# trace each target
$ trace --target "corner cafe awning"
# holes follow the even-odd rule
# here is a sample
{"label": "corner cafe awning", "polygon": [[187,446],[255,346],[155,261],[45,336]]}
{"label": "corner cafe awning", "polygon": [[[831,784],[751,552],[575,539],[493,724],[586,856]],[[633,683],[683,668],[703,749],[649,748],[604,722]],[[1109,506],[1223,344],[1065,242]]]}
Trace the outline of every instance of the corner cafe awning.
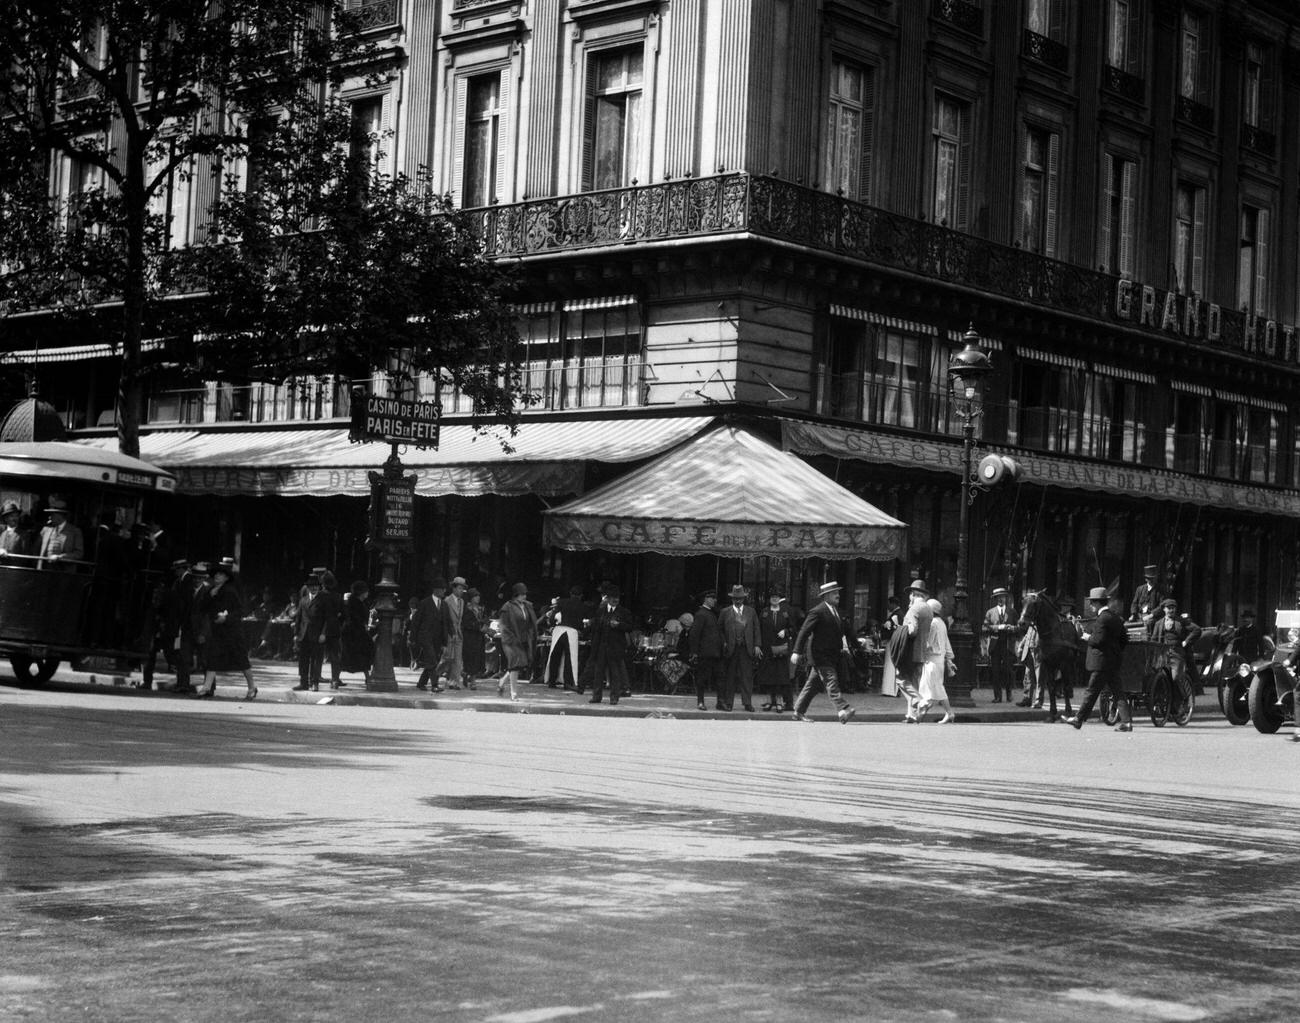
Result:
{"label": "corner cafe awning", "polygon": [[564,505],[544,513],[544,542],[567,549],[598,549],[630,553],[650,552],[681,556],[699,555],[750,556],[893,559],[906,552],[907,525],[869,504],[798,458],[743,428],[725,424],[682,445],[651,463]]}
{"label": "corner cafe awning", "polygon": [[[468,424],[444,424],[438,450],[401,449],[404,471],[417,475],[416,492],[419,496],[459,495],[463,496],[536,494],[550,496],[578,493],[583,488],[583,461],[625,462],[649,458],[680,443],[712,423],[712,416],[652,419],[535,421],[522,423],[515,438],[506,437],[513,451],[505,451],[494,433],[476,434]],[[391,452],[388,443],[351,444],[346,428],[254,430],[246,426],[242,429],[196,430],[164,430],[140,435],[140,459],[168,469],[176,476],[176,490],[182,494],[316,496],[369,496],[369,471],[378,471]],[[115,436],[80,441],[101,448],[116,449]]]}

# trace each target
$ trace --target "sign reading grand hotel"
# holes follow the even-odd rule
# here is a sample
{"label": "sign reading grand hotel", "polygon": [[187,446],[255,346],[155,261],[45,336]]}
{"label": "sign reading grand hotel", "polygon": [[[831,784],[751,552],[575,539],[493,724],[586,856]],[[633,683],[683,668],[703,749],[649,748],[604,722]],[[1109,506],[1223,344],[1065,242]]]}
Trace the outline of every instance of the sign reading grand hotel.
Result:
{"label": "sign reading grand hotel", "polygon": [[440,409],[437,403],[393,398],[367,393],[363,403],[354,397],[352,408],[352,425],[348,437],[353,441],[381,441],[404,444],[420,448],[438,448]]}
{"label": "sign reading grand hotel", "polygon": [[1241,330],[1226,330],[1223,310],[1216,304],[1122,279],[1117,282],[1113,312],[1116,318],[1136,325],[1194,340],[1206,341],[1212,344],[1231,344],[1246,353],[1259,355],[1289,363],[1300,363],[1300,347],[1297,343],[1297,327],[1247,314],[1229,314],[1235,320],[1240,316]]}

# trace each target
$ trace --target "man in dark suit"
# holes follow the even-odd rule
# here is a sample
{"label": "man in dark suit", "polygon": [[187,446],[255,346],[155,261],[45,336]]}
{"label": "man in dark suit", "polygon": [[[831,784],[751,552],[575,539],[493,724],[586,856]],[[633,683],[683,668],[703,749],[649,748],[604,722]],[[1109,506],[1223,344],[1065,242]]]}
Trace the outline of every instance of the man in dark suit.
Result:
{"label": "man in dark suit", "polygon": [[429,689],[433,692],[443,691],[438,676],[438,666],[441,661],[445,639],[442,605],[446,588],[446,580],[440,577],[433,581],[430,594],[421,600],[411,624],[411,633],[420,650],[421,675],[417,683],[417,689]]}
{"label": "man in dark suit", "polygon": [[635,624],[629,611],[621,605],[621,590],[611,583],[606,589],[603,602],[590,621],[590,646],[593,670],[591,703],[601,703],[606,682],[610,689],[609,705],[616,705],[628,684],[627,658],[630,634]]}
{"label": "man in dark suit", "polygon": [[1096,616],[1082,636],[1087,647],[1085,668],[1089,673],[1089,681],[1085,696],[1077,714],[1066,719],[1066,723],[1079,730],[1089,717],[1102,690],[1109,687],[1120,715],[1116,731],[1132,732],[1131,711],[1119,677],[1119,671],[1122,651],[1127,641],[1127,631],[1119,615],[1110,609],[1107,590],[1103,587],[1095,587],[1089,593],[1089,607]]}
{"label": "man in dark suit", "polygon": [[1129,619],[1133,621],[1140,620],[1150,629],[1160,612],[1160,607],[1163,596],[1158,585],[1158,567],[1154,565],[1146,565],[1143,570],[1145,582],[1136,589],[1130,605]]}
{"label": "man in dark suit", "polygon": [[718,619],[722,631],[724,668],[724,690],[719,693],[719,709],[729,711],[733,710],[735,694],[739,692],[743,710],[753,713],[752,698],[753,677],[756,661],[762,657],[758,618],[754,608],[746,603],[747,589],[738,583],[731,590],[731,604],[719,614]]}
{"label": "man in dark suit", "polygon": [[191,683],[191,671],[193,666],[194,652],[193,612],[196,583],[187,558],[178,558],[172,562],[174,580],[166,594],[163,612],[166,623],[166,639],[171,645],[176,678],[173,691],[179,693],[191,693],[195,691]]}
{"label": "man in dark suit", "polygon": [[721,703],[723,683],[721,670],[723,647],[722,635],[716,611],[716,590],[709,589],[702,592],[700,608],[696,611],[689,636],[690,659],[694,670],[698,710],[706,710],[705,700],[708,687],[713,685],[717,693],[718,709],[722,709]]}
{"label": "man in dark suit", "polygon": [[1015,622],[1009,606],[1009,590],[999,587],[991,591],[995,604],[986,610],[981,630],[987,641],[989,680],[993,693],[992,702],[1011,702],[1011,692],[1014,678],[1012,669]]}
{"label": "man in dark suit", "polygon": [[810,721],[806,714],[820,682],[836,708],[839,721],[846,724],[856,711],[843,697],[838,683],[840,660],[849,654],[853,637],[851,624],[844,621],[838,610],[841,587],[836,581],[821,585],[818,595],[821,600],[808,614],[795,640],[791,661],[797,665],[806,654],[812,664],[807,679],[795,702],[794,720]]}

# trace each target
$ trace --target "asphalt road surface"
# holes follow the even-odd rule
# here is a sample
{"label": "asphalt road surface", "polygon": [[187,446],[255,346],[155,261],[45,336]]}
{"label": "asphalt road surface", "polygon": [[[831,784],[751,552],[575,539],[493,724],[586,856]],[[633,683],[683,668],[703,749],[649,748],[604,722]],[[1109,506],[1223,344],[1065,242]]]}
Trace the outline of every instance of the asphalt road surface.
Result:
{"label": "asphalt road surface", "polygon": [[1300,744],[1211,720],[1120,735],[1095,722],[1080,731],[1041,724],[929,726],[573,717],[225,702],[150,701],[4,688],[0,690],[0,1019],[7,1021],[460,1021],[1003,1020],[1014,1021],[1293,1020],[1300,1011],[1300,816]]}

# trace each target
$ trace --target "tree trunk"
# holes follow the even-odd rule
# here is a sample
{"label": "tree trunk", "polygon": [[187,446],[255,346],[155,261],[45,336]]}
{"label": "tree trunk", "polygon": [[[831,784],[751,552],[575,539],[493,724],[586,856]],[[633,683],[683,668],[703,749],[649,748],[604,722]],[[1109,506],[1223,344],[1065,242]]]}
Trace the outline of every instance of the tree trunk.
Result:
{"label": "tree trunk", "polygon": [[120,452],[133,457],[139,457],[139,434],[142,415],[141,353],[147,292],[146,273],[145,232],[147,198],[144,187],[145,158],[135,139],[129,137],[123,191],[126,227],[120,365],[117,399],[117,432]]}

